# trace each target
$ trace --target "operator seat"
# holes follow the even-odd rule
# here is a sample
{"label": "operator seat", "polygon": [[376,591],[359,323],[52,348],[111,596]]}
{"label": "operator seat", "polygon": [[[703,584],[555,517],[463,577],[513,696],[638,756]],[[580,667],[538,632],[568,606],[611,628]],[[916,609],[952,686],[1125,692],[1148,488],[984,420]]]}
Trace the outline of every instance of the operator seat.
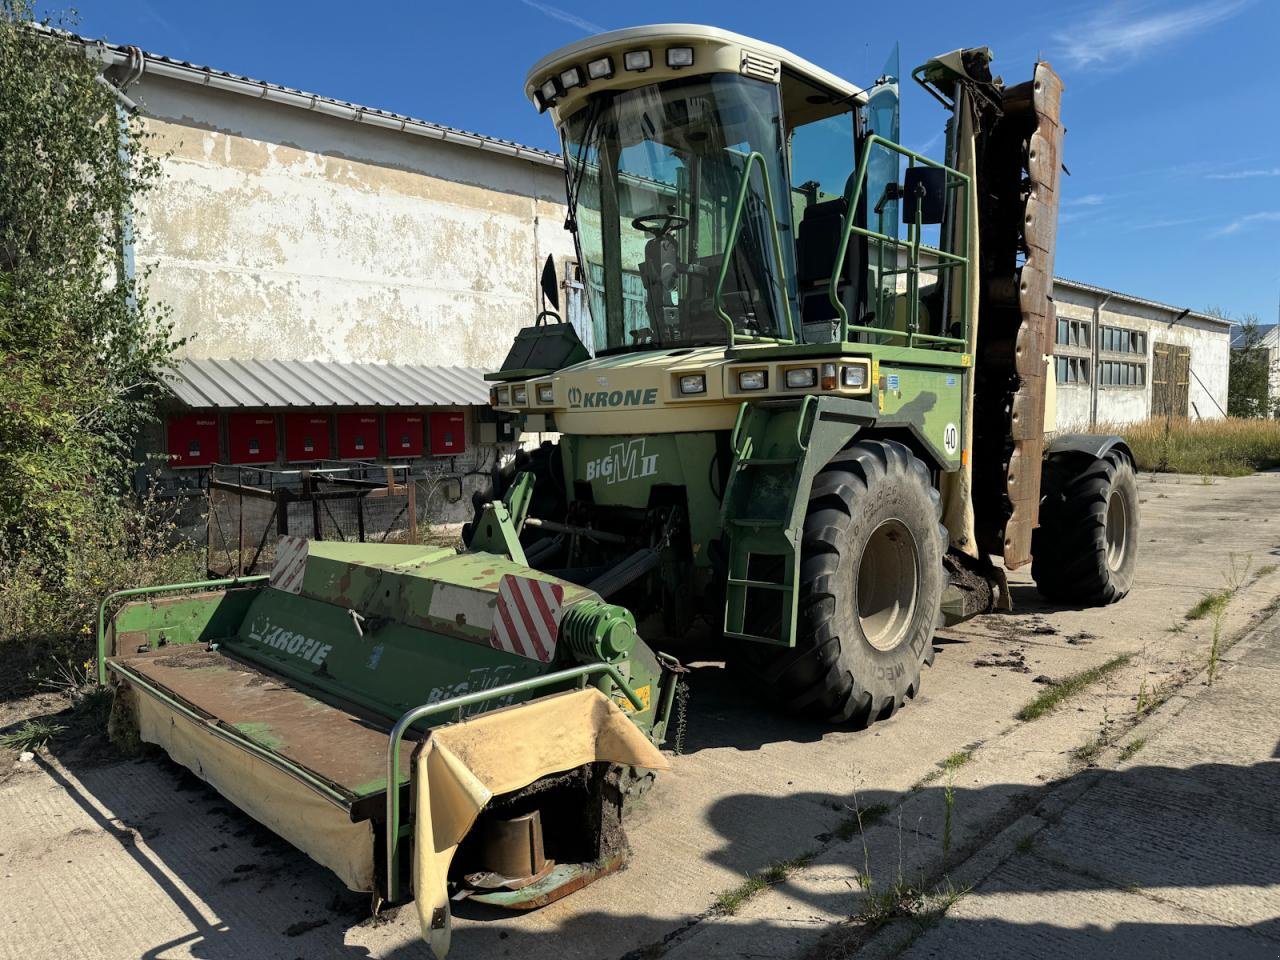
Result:
{"label": "operator seat", "polygon": [[[828,290],[833,265],[838,251],[846,200],[842,197],[806,206],[797,234],[797,267],[802,329],[805,342],[815,343],[834,342],[838,337],[838,312],[829,301]],[[861,319],[857,307],[860,279],[857,275],[857,265],[862,261],[861,252],[863,237],[853,233],[850,238],[843,270],[838,280],[837,293],[848,312],[851,322],[856,323]]]}

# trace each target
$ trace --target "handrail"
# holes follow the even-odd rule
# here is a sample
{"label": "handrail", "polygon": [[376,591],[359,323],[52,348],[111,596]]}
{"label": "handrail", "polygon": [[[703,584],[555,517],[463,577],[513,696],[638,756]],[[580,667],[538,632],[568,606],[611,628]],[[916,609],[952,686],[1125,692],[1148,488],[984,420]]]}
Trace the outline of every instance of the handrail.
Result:
{"label": "handrail", "polygon": [[750,179],[751,165],[759,162],[765,189],[765,204],[769,214],[773,245],[773,254],[776,283],[783,287],[782,301],[789,341],[795,342],[796,338],[789,295],[785,288],[785,273],[782,261],[781,244],[767,163],[760,151],[752,151],[745,159],[741,184],[739,188],[718,278],[713,297],[713,304],[718,315],[726,327],[730,349],[735,345],[735,331],[733,322],[723,305],[723,289],[732,255],[737,242]]}
{"label": "handrail", "polygon": [[108,595],[100,603],[98,612],[97,647],[97,681],[99,686],[104,686],[106,682],[105,649],[105,612],[108,604],[117,599],[175,591],[208,589],[220,587],[228,587],[258,583],[269,580],[269,575],[264,574],[245,577],[235,577],[175,584],[158,585],[120,590]]}
{"label": "handrail", "polygon": [[399,879],[400,801],[399,778],[401,740],[409,728],[429,716],[457,710],[461,719],[461,710],[465,707],[495,699],[526,692],[577,679],[580,687],[585,687],[587,678],[593,674],[604,673],[620,688],[637,712],[645,709],[643,701],[628,685],[614,664],[598,661],[488,689],[474,692],[434,703],[420,705],[403,714],[393,727],[389,737],[387,761],[386,818],[386,898],[393,903],[399,899]]}
{"label": "handrail", "polygon": [[[967,289],[962,299],[964,337],[958,338],[919,334],[910,329],[906,333],[889,328],[850,325],[848,310],[839,297],[839,279],[842,275],[850,238],[854,233],[885,243],[892,243],[897,248],[905,246],[912,251],[912,264],[907,272],[914,274],[918,269],[918,254],[921,249],[949,261],[949,265],[971,265],[972,259],[967,248],[971,212],[970,177],[964,173],[872,133],[864,141],[857,169],[858,174],[846,187],[845,198],[846,206],[840,238],[828,288],[828,299],[840,318],[841,342],[847,342],[850,331],[880,336],[905,338],[910,347],[915,339],[951,345],[966,345],[969,322]],[[948,185],[948,190],[961,185],[965,189],[964,256],[921,244],[919,237],[919,224],[915,224],[915,236],[907,241],[855,225],[854,220],[868,173],[871,151],[878,144],[891,152],[908,158],[913,166],[916,162],[944,170],[956,180]]]}

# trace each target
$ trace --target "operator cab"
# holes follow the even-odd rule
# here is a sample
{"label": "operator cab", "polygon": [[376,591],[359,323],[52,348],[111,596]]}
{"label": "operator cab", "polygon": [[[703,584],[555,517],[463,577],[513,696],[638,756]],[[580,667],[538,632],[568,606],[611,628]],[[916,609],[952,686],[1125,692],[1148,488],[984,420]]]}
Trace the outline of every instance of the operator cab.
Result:
{"label": "operator cab", "polygon": [[[868,295],[868,273],[873,287],[898,286],[897,249],[867,251],[879,245],[854,231],[841,269],[835,270],[860,148],[869,132],[897,142],[897,53],[870,94],[782,49],[725,31],[700,26],[664,25],[615,31],[571,45],[541,60],[529,73],[526,91],[540,110],[550,111],[560,130],[566,162],[570,227],[575,231],[597,353],[757,342],[829,343],[840,339],[838,300],[852,325],[875,320],[877,294]],[[865,228],[869,208],[876,233],[898,236],[897,194],[884,188],[898,179],[898,157],[882,150],[870,153],[869,172],[853,213],[855,225]]]}

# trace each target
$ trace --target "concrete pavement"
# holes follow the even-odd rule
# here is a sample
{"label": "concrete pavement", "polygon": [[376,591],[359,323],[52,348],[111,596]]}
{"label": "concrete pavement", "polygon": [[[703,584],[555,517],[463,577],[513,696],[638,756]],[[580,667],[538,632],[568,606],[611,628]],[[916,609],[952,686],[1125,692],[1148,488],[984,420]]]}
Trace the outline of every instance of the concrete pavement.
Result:
{"label": "concrete pavement", "polygon": [[[1218,589],[1249,561],[1218,631],[1227,640],[1247,628],[1279,593],[1280,474],[1201,483],[1197,478],[1141,478],[1143,533],[1137,585],[1128,600],[1101,610],[1053,610],[1040,603],[1025,570],[1012,575],[1016,613],[982,618],[939,636],[937,664],[925,674],[922,695],[897,717],[866,732],[825,730],[762,710],[714,664],[695,669],[686,749],[628,824],[634,855],[628,868],[538,912],[506,915],[460,904],[452,957],[473,958],[769,957],[846,955],[868,939],[867,925],[849,921],[865,907],[865,876],[879,892],[898,882],[929,888],[991,850],[994,842],[1083,767],[1075,752],[1098,739],[1117,740],[1136,713],[1139,700],[1168,696],[1199,672],[1208,654],[1214,624],[1182,618],[1205,591]],[[193,778],[166,761],[119,762],[62,754],[12,768],[0,791],[0,957],[422,957],[411,910],[374,922],[330,874],[271,836]],[[1015,719],[1018,709],[1054,680],[1120,656],[1132,658],[1060,708],[1030,723]],[[715,912],[716,898],[772,864],[807,857],[807,865],[738,904],[730,916]],[[848,827],[854,810],[881,811],[863,835]],[[1262,726],[1268,716],[1248,706],[1241,720]],[[952,906],[951,916],[983,899],[972,894]],[[943,775],[940,764],[960,754],[967,759]]]}

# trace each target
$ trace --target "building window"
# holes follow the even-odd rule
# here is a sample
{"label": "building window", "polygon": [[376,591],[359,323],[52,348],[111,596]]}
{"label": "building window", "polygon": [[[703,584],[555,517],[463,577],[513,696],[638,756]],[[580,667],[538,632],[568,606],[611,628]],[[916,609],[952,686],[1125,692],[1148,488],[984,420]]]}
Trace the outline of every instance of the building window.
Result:
{"label": "building window", "polygon": [[1103,386],[1138,387],[1145,387],[1146,373],[1146,364],[1142,363],[1106,360],[1099,361],[1099,383]]}
{"label": "building window", "polygon": [[1104,326],[1102,330],[1102,336],[1101,349],[1108,352],[1146,354],[1147,350],[1147,336],[1145,332],[1116,327]]}
{"label": "building window", "polygon": [[1091,325],[1089,321],[1058,318],[1057,323],[1056,344],[1060,345],[1086,348],[1090,347],[1090,339]]}
{"label": "building window", "polygon": [[1060,356],[1055,358],[1057,383],[1080,384],[1087,384],[1089,380],[1088,366],[1089,362],[1087,358]]}

